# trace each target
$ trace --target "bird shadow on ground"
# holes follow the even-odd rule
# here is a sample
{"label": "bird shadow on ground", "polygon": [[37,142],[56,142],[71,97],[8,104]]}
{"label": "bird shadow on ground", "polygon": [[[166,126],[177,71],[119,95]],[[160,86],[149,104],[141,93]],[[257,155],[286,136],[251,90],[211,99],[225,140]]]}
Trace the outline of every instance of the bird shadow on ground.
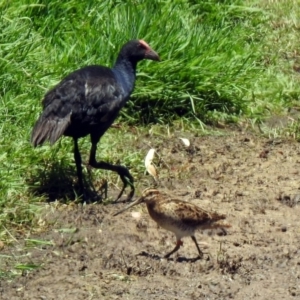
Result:
{"label": "bird shadow on ground", "polygon": [[143,252],[137,254],[137,256],[141,256],[153,259],[153,260],[157,260],[166,259],[169,261],[175,261],[180,263],[189,262],[195,262],[203,258],[199,257],[192,258],[188,258],[180,256],[176,258],[168,258],[162,257],[158,255],[149,253],[145,251],[141,251]]}
{"label": "bird shadow on ground", "polygon": [[104,197],[103,192],[97,192],[94,187],[92,183],[92,177],[89,171],[85,175],[85,190],[84,195],[81,195],[79,187],[77,183],[77,177],[76,170],[71,166],[67,166],[59,162],[53,162],[50,166],[38,170],[31,174],[30,178],[27,179],[27,183],[29,187],[29,191],[35,195],[40,196],[44,196],[48,202],[59,201],[63,203],[77,200],[88,202],[98,202],[102,201]]}

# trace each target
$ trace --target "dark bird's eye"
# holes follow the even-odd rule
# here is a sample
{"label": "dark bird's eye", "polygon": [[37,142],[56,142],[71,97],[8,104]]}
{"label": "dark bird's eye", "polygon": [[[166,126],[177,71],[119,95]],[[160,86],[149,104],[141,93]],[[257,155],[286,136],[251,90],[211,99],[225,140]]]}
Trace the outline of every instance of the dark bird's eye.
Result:
{"label": "dark bird's eye", "polygon": [[146,49],[148,48],[144,45],[140,43],[139,45],[138,43],[138,48],[145,49]]}

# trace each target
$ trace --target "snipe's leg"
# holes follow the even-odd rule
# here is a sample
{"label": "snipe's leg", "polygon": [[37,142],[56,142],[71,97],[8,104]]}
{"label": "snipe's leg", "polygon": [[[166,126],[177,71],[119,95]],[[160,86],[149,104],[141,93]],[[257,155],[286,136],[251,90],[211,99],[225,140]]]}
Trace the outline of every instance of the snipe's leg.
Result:
{"label": "snipe's leg", "polygon": [[181,240],[177,240],[175,248],[170,252],[165,255],[164,258],[168,258],[174,253],[179,250],[180,246],[183,245],[182,241]]}
{"label": "snipe's leg", "polygon": [[195,244],[197,248],[199,255],[200,259],[201,258],[203,257],[203,253],[200,249],[195,237],[196,236],[191,236],[191,237]]}

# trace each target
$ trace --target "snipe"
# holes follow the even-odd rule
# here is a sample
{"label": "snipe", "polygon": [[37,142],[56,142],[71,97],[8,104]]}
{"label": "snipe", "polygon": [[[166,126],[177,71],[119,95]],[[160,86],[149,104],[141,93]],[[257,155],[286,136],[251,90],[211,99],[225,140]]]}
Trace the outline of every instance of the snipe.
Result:
{"label": "snipe", "polygon": [[113,217],[140,203],[146,203],[149,214],[154,221],[161,227],[174,233],[177,240],[175,248],[164,256],[167,258],[178,250],[183,243],[181,239],[186,236],[191,236],[191,237],[197,248],[200,258],[203,257],[203,253],[200,249],[195,236],[195,229],[206,229],[230,227],[230,225],[215,223],[218,221],[226,218],[226,216],[215,212],[209,212],[194,204],[173,198],[165,192],[161,192],[155,189],[145,189],[143,192],[141,197],[123,209],[114,214]]}

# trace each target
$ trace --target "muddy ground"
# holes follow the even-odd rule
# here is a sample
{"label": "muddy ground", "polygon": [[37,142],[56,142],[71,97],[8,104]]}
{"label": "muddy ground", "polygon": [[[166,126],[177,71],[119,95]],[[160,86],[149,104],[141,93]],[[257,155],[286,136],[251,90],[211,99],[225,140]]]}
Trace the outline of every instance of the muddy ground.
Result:
{"label": "muddy ground", "polygon": [[[204,259],[192,262],[197,255],[197,249],[190,238],[184,238],[184,243],[179,252],[169,259],[162,258],[174,246],[175,238],[173,234],[160,228],[150,218],[144,206],[139,206],[116,217],[110,216],[126,204],[108,204],[66,205],[57,203],[45,204],[46,208],[40,221],[53,224],[44,232],[27,238],[48,241],[48,245],[19,241],[12,247],[2,249],[1,254],[7,254],[10,258],[0,262],[2,270],[11,268],[12,257],[20,263],[41,266],[30,272],[24,271],[22,276],[0,281],[0,299],[27,299],[57,300],[62,299],[197,299],[300,299],[300,205],[300,173],[300,144],[294,141],[264,138],[256,134],[239,131],[223,131],[220,135],[202,136],[188,135],[192,145],[187,149],[176,135],[171,138],[158,138],[154,141],[148,136],[141,141],[156,148],[164,162],[158,163],[161,180],[158,188],[169,192],[179,198],[227,215],[226,222],[232,225],[225,236],[216,231],[197,232],[196,237],[205,254]],[[139,185],[137,194],[152,181],[149,175],[143,175],[146,179]],[[118,193],[111,187],[108,194]]]}

